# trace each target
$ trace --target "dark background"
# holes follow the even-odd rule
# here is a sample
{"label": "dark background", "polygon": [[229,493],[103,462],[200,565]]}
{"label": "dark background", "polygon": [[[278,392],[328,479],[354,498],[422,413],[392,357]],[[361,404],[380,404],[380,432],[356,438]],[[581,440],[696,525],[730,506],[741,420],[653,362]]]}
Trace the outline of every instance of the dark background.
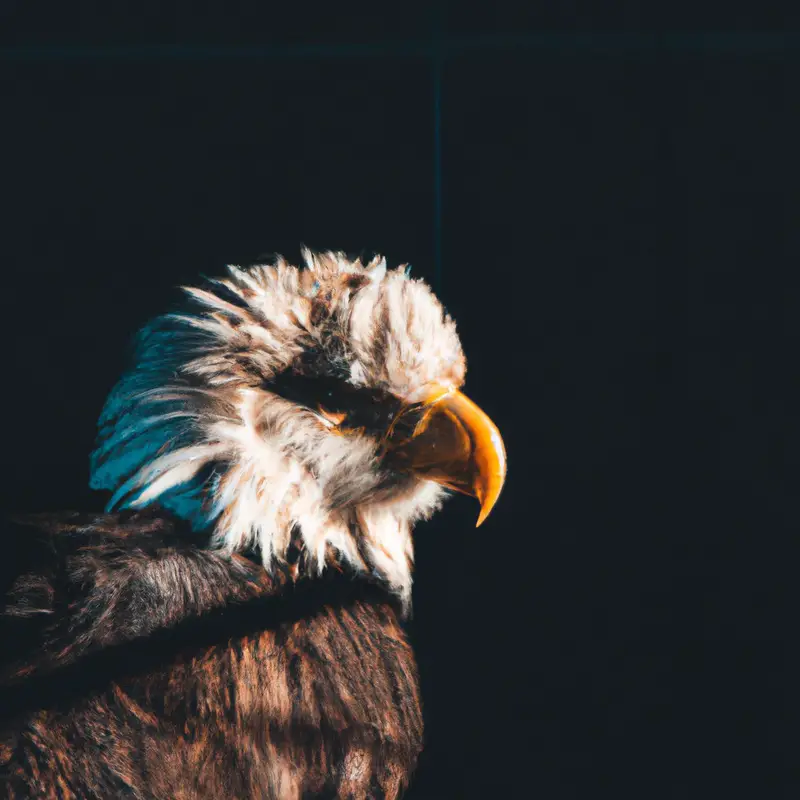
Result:
{"label": "dark background", "polygon": [[422,671],[429,740],[410,798],[645,798],[790,797],[800,785],[793,651],[796,625],[798,429],[800,314],[797,249],[798,42],[780,17],[694,5],[646,17],[642,4],[554,4],[550,7],[368,6],[353,14],[336,4],[267,11],[268,5],[230,3],[224,19],[213,3],[158,4],[12,3],[0,5],[0,97],[2,101],[2,264],[3,509],[101,508],[105,500],[87,489],[88,459],[103,398],[126,364],[129,340],[140,324],[178,301],[177,285],[274,251],[296,260],[301,246],[383,254],[433,282],[458,323],[469,362],[468,393],[494,417],[507,442],[510,475],[503,497],[485,527],[474,530],[475,506],[459,498],[417,532],[414,639]]}

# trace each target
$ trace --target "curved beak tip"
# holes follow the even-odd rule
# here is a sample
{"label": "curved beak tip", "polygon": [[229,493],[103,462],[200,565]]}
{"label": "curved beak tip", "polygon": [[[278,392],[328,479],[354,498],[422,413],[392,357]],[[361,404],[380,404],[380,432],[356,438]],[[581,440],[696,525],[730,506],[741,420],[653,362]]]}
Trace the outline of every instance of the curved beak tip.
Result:
{"label": "curved beak tip", "polygon": [[476,493],[480,504],[480,511],[476,525],[477,528],[486,520],[496,504],[502,491],[506,472],[506,460],[505,451],[498,435],[497,439],[499,446],[496,447],[494,469],[489,475],[484,488]]}

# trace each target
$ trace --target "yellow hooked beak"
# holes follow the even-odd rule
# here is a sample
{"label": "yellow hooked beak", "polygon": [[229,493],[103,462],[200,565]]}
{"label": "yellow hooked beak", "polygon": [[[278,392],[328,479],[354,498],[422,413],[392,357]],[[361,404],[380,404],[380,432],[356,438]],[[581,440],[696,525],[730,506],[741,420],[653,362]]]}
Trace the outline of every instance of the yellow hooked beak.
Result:
{"label": "yellow hooked beak", "polygon": [[[477,526],[481,525],[492,509],[501,493],[506,473],[506,457],[504,445],[498,429],[489,417],[474,403],[458,390],[436,386],[422,403],[400,414],[391,427],[386,442],[387,451],[398,466],[414,471],[426,478],[478,499],[481,506]],[[419,415],[421,409],[422,414],[409,434],[401,437],[402,421],[412,413]]]}

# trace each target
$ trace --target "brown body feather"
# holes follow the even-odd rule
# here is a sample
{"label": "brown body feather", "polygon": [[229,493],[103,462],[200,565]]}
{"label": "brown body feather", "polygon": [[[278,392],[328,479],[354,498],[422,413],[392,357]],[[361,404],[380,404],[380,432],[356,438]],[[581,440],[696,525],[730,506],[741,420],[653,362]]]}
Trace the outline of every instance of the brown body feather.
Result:
{"label": "brown body feather", "polygon": [[398,619],[393,597],[364,578],[332,569],[313,579],[292,580],[292,567],[272,575],[247,557],[197,549],[197,538],[160,512],[115,515],[39,517],[10,533],[22,551],[12,565],[0,565],[4,651],[0,691],[0,796],[8,798],[214,798],[397,797],[406,785],[422,745],[422,723],[415,660]]}

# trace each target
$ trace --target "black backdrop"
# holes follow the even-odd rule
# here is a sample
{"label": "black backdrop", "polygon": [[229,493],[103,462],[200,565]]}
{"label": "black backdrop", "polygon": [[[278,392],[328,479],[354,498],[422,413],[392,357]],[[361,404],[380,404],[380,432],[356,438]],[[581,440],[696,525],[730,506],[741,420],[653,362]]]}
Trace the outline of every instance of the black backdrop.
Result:
{"label": "black backdrop", "polygon": [[468,392],[495,418],[507,442],[510,480],[492,517],[476,532],[474,505],[459,498],[418,531],[413,635],[422,670],[429,738],[411,798],[572,797],[709,798],[747,791],[758,797],[787,797],[797,756],[797,719],[789,702],[796,604],[788,602],[797,563],[797,352],[800,310],[791,157],[798,139],[796,39],[782,34],[752,35],[755,23],[733,17],[715,34],[713,14],[664,31],[620,14],[605,27],[535,12],[370,10],[350,18],[339,9],[282,11],[268,20],[242,6],[224,20],[201,4],[161,5],[159,13],[112,13],[108,4],[5,4],[0,74],[3,148],[2,285],[3,509],[99,508],[105,500],[87,490],[88,457],[104,396],[123,368],[132,332],[180,297],[174,286],[274,251],[296,260],[300,246],[378,252],[436,283],[443,302],[458,321],[469,363]]}

